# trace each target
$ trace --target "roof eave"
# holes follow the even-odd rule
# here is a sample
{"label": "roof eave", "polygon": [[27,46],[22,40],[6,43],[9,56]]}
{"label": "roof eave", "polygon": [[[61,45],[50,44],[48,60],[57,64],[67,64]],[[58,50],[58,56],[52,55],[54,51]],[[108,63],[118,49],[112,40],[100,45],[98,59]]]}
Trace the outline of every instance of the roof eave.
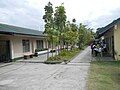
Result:
{"label": "roof eave", "polygon": [[11,35],[15,34],[12,32],[10,32],[0,31],[0,34]]}
{"label": "roof eave", "polygon": [[48,36],[42,35],[38,35],[28,34],[18,33],[14,33],[14,37],[15,35],[19,35],[30,36],[38,37],[42,37],[46,38]]}

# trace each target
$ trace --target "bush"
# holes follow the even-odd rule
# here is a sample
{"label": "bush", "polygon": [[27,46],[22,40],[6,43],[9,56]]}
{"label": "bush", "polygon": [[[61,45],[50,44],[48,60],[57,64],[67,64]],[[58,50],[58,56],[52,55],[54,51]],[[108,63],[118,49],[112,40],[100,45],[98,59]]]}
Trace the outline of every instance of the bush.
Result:
{"label": "bush", "polygon": [[36,58],[38,55],[38,53],[36,51],[34,55]]}
{"label": "bush", "polygon": [[62,50],[60,54],[58,55],[62,56],[66,56],[69,52],[70,51]]}
{"label": "bush", "polygon": [[51,54],[53,52],[56,52],[56,50],[50,50]]}
{"label": "bush", "polygon": [[44,51],[45,50],[49,50],[46,48],[42,48],[44,49],[35,49],[35,52]]}
{"label": "bush", "polygon": [[57,55],[53,57],[49,57],[48,60],[49,61],[56,61],[57,60],[58,61],[62,59],[60,56]]}
{"label": "bush", "polygon": [[50,57],[47,59],[48,60],[43,63],[47,64],[58,64],[62,63],[62,58],[59,56],[57,55],[53,57]]}

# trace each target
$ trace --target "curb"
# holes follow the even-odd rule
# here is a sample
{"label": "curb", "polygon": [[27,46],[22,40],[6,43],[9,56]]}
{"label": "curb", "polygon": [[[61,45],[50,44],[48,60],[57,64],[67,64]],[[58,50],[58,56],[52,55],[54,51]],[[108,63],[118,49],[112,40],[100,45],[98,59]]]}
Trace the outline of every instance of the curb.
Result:
{"label": "curb", "polygon": [[44,61],[20,61],[18,62],[25,63],[44,63]]}
{"label": "curb", "polygon": [[0,63],[0,68],[7,66],[12,65],[12,63],[2,63],[1,65]]}

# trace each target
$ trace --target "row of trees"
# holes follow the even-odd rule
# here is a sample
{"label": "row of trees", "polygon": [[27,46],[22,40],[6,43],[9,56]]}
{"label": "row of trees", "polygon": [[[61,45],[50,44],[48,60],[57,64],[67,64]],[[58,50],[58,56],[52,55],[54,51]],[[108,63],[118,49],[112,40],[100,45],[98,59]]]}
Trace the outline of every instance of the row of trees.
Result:
{"label": "row of trees", "polygon": [[84,45],[85,45],[89,43],[93,38],[93,34],[92,29],[88,28],[87,29],[85,24],[84,26],[81,22],[78,26],[76,23],[76,19],[73,19],[72,22],[68,21],[67,20],[66,12],[65,11],[64,4],[59,5],[61,6],[55,7],[55,11],[53,10],[53,6],[51,2],[50,2],[45,6],[44,10],[45,8],[45,15],[43,17],[45,24],[45,29],[44,34],[45,32],[48,36],[48,41],[52,43],[52,48],[53,50],[54,46],[59,46],[60,44],[60,47],[57,47],[61,49],[62,47],[63,49],[65,45],[66,46],[71,45],[71,50],[77,43],[79,47],[80,50]]}

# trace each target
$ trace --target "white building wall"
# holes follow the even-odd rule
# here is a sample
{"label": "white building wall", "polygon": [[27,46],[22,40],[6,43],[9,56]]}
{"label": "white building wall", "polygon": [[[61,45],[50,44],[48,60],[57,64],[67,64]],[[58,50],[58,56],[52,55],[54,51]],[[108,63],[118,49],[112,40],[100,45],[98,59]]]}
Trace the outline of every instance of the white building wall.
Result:
{"label": "white building wall", "polygon": [[120,23],[116,24],[116,26],[114,32],[114,41],[115,53],[115,59],[116,59],[120,60]]}
{"label": "white building wall", "polygon": [[[25,54],[31,54],[32,52],[31,44],[31,40],[28,38],[23,37],[19,37],[15,36],[17,37],[12,37],[13,47],[13,51],[14,55],[13,58],[23,57]],[[30,52],[23,52],[23,48],[22,41],[24,39],[26,39],[30,41]]]}
{"label": "white building wall", "polygon": [[[0,37],[0,40],[10,40],[10,48],[11,52],[10,50],[11,54],[11,58],[13,59],[17,58],[22,57],[27,54],[30,54],[35,53],[36,45],[36,40],[43,40],[44,44],[43,42],[44,46],[43,44],[44,48],[46,48],[45,41],[44,42],[45,39],[38,38],[32,37],[28,36],[30,37],[26,36],[14,36],[8,35],[4,35]],[[30,52],[23,52],[23,48],[22,41],[24,39],[29,40],[30,44]]]}

